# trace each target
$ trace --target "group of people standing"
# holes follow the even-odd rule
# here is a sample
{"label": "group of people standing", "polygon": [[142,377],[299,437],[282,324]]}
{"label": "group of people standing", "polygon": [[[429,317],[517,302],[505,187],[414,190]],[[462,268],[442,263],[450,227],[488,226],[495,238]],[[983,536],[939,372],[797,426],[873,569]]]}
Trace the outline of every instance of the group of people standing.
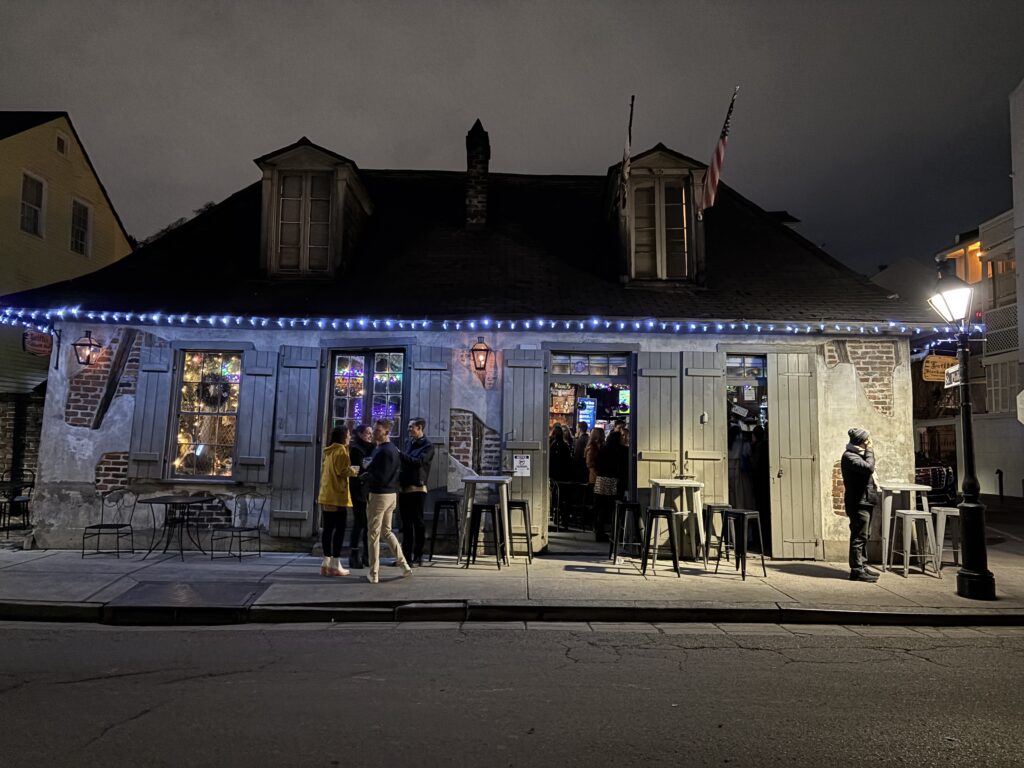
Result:
{"label": "group of people standing", "polygon": [[[377,420],[373,426],[362,424],[352,432],[348,426],[336,426],[324,451],[318,502],[321,506],[323,556],[320,572],[322,576],[349,576],[350,570],[370,567],[366,579],[371,583],[379,583],[380,543],[382,536],[404,576],[410,575],[412,567],[421,565],[425,538],[424,507],[428,489],[427,484],[435,449],[425,434],[426,422],[421,418],[413,418],[408,427],[409,438],[402,451],[391,441],[392,421],[387,419]],[[349,568],[342,567],[341,558],[349,509],[353,520],[350,538]],[[392,519],[397,508],[402,520],[402,545],[392,531]]]}
{"label": "group of people standing", "polygon": [[586,483],[590,488],[593,500],[595,536],[599,542],[608,539],[604,529],[616,500],[624,498],[630,481],[629,431],[624,418],[612,421],[611,431],[606,434],[605,428],[596,426],[590,431],[586,422],[578,422],[575,436],[559,423],[552,428],[549,447],[549,478],[553,483],[564,482]]}

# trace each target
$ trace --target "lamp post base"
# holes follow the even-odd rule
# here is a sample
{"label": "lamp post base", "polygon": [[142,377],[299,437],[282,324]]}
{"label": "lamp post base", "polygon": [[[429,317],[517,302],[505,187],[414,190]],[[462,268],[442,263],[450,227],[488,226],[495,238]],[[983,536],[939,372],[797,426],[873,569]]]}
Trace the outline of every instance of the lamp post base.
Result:
{"label": "lamp post base", "polygon": [[978,573],[961,569],[957,574],[957,594],[961,597],[978,600],[996,600],[994,578],[991,572]]}

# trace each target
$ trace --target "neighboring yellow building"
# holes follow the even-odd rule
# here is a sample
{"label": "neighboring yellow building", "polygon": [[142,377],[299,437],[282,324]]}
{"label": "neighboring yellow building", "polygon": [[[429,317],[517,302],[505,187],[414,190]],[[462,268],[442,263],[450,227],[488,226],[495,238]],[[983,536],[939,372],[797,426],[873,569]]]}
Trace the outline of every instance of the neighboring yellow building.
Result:
{"label": "neighboring yellow building", "polygon": [[[100,269],[128,254],[132,249],[128,236],[66,112],[0,111],[0,296],[72,278]],[[0,393],[28,393],[46,378],[47,360],[21,351],[21,331],[0,327]]]}

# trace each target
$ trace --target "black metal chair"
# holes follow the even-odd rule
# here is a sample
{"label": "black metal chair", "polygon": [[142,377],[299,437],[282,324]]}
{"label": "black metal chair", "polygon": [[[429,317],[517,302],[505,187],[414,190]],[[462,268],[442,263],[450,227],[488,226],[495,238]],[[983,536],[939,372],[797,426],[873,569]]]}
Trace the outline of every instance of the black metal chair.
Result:
{"label": "black metal chair", "polygon": [[[722,509],[723,525],[723,536],[727,535],[731,538],[734,548],[736,569],[741,571],[743,580],[745,581],[748,532],[748,525],[750,520],[756,521],[760,547],[763,576],[767,576],[764,558],[764,543],[758,510],[730,509]],[[720,542],[715,571],[717,575],[723,547]],[[741,530],[737,532],[737,524]]]}
{"label": "black metal chair", "polygon": [[[83,530],[81,556],[103,554],[115,554],[119,560],[121,552],[120,543],[123,538],[129,538],[129,553],[134,555],[134,539],[133,520],[137,504],[137,497],[135,493],[121,488],[104,493],[101,499],[99,523],[86,525]],[[101,549],[102,540],[105,536],[113,538],[114,549]],[[95,550],[86,552],[86,542],[91,539],[95,540]]]}
{"label": "black metal chair", "polygon": [[21,518],[19,529],[30,528],[30,503],[35,481],[35,474],[30,470],[22,470],[19,474],[12,470],[7,470],[0,477],[0,482],[13,483],[3,503],[3,508],[0,512],[0,522],[6,530],[6,535],[9,539],[12,526],[12,517],[17,516]]}
{"label": "black metal chair", "polygon": [[471,514],[469,524],[466,562],[464,567],[468,569],[471,563],[475,563],[478,550],[479,535],[483,515],[490,515],[492,523],[491,530],[492,538],[498,569],[501,570],[503,551],[504,533],[500,515],[495,504],[481,504],[473,503],[471,509]]}
{"label": "black metal chair", "polygon": [[458,518],[461,508],[461,500],[457,497],[451,496],[436,499],[434,503],[433,517],[432,521],[428,557],[428,562],[432,562],[435,546],[435,542],[438,535],[438,524],[440,517],[450,515],[453,525],[454,533],[444,534],[444,536],[458,540],[459,523]]}
{"label": "black metal chair", "polygon": [[[511,517],[513,511],[518,510],[522,513],[525,533],[528,562],[532,564],[533,558],[532,535],[532,519],[528,500],[509,500],[508,505],[510,522],[509,523],[511,528]],[[514,555],[514,532],[511,530],[508,532]]]}
{"label": "black metal chair", "polygon": [[[268,506],[270,502],[268,494],[249,492],[237,494],[233,499],[232,524],[215,524],[211,527],[210,540],[210,552],[211,560],[215,558],[216,542],[225,540],[229,542],[225,557],[237,557],[240,563],[244,556],[262,556],[262,546],[261,537]],[[247,542],[256,542],[258,550],[245,553],[243,545]],[[237,541],[238,553],[232,552]],[[228,505],[221,502],[226,510]]]}
{"label": "black metal chair", "polygon": [[673,563],[677,577],[681,577],[679,562],[679,549],[676,537],[674,517],[679,514],[676,510],[663,508],[648,508],[645,517],[645,538],[641,569],[645,576],[649,557],[656,544],[654,521],[664,518],[668,530],[670,546],[672,553]]}

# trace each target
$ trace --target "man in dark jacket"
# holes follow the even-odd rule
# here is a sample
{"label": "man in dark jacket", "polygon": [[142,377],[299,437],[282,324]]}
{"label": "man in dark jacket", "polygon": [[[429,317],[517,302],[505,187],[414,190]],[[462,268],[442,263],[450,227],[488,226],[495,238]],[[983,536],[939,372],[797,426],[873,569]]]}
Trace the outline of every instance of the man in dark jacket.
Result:
{"label": "man in dark jacket", "polygon": [[402,522],[402,549],[406,560],[413,566],[421,566],[425,539],[424,506],[428,490],[429,475],[435,452],[434,446],[425,435],[425,419],[417,417],[410,420],[408,429],[409,439],[402,454],[402,463],[400,477],[401,491],[398,498],[398,504]]}
{"label": "man in dark jacket", "polygon": [[[367,535],[367,524],[366,507],[367,503],[366,476],[361,475],[349,479],[353,508],[353,526],[351,531],[349,568],[360,569],[369,565],[369,553]],[[372,427],[364,424],[355,428],[354,437],[349,447],[350,459],[353,466],[362,466],[363,460],[370,457],[375,447],[372,441]]]}
{"label": "man in dark jacket", "polygon": [[382,419],[374,423],[373,436],[377,446],[369,460],[366,470],[369,495],[367,505],[367,512],[369,532],[369,554],[370,570],[366,579],[371,583],[378,583],[379,573],[380,541],[383,536],[405,577],[411,573],[411,569],[392,530],[392,518],[397,502],[397,495],[400,485],[401,456],[399,450],[389,439],[393,424],[392,420]]}
{"label": "man in dark jacket", "polygon": [[853,428],[848,431],[849,439],[841,460],[841,469],[844,485],[844,505],[850,527],[850,543],[849,562],[851,570],[850,580],[868,582],[878,581],[878,574],[867,567],[866,549],[874,500],[874,480],[875,458],[868,430]]}

